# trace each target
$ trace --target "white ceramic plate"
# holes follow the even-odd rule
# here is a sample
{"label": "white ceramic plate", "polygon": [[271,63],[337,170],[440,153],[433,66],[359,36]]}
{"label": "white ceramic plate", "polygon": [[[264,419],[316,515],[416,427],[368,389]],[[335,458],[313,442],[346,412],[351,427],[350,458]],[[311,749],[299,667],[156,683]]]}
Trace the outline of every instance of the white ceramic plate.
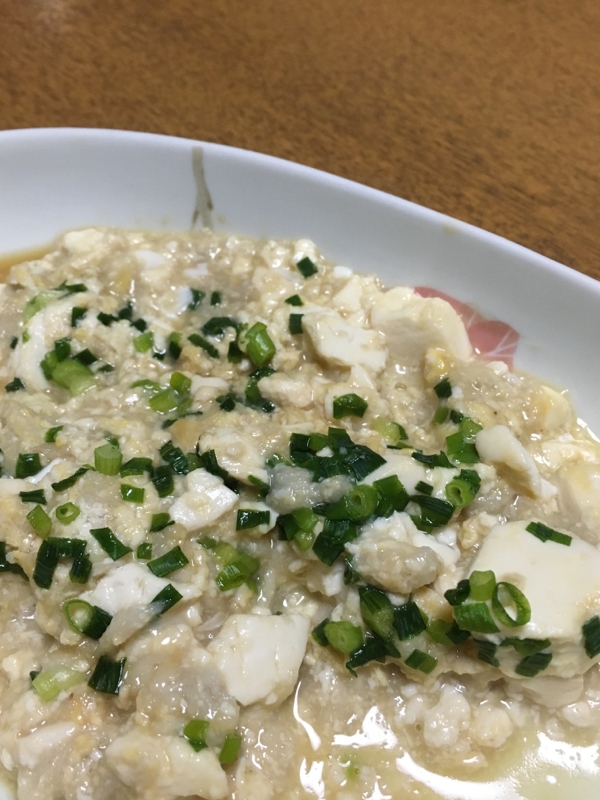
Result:
{"label": "white ceramic plate", "polygon": [[[88,225],[110,225],[164,229],[187,229],[212,219],[214,227],[258,236],[312,238],[329,258],[362,271],[377,272],[389,284],[432,286],[473,306],[486,317],[504,321],[521,334],[515,364],[571,391],[577,411],[600,434],[600,407],[596,398],[597,376],[600,372],[600,349],[597,344],[600,327],[600,283],[497,236],[381,192],[315,170],[266,156],[218,145],[143,133],[79,129],[43,129],[0,132],[0,254],[44,244],[66,229]],[[207,185],[214,209],[209,212],[205,190]],[[207,184],[202,181],[201,157]]]}
{"label": "white ceramic plate", "polygon": [[[266,156],[222,146],[148,134],[102,130],[42,129],[0,132],[0,255],[46,244],[64,230],[90,225],[110,225],[156,229],[184,229],[210,222],[217,228],[256,236],[312,238],[328,258],[361,271],[378,273],[388,285],[399,284],[434,287],[472,306],[485,317],[504,321],[521,334],[514,364],[571,390],[579,415],[600,433],[600,407],[596,398],[600,359],[598,340],[600,312],[600,283],[503,239],[419,206],[328,174]],[[0,786],[0,800],[9,799]]]}

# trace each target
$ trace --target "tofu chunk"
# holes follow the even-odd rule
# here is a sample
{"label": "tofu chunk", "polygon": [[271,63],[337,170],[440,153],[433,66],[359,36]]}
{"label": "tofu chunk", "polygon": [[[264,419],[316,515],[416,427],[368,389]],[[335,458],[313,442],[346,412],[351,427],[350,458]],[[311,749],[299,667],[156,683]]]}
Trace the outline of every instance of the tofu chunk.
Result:
{"label": "tofu chunk", "polygon": [[419,364],[425,355],[426,351],[432,348],[441,348],[459,360],[469,360],[472,356],[472,348],[464,325],[458,314],[446,301],[439,298],[421,298],[411,288],[397,287],[379,295],[371,307],[371,322],[373,327],[384,334],[390,354],[397,362],[404,364]]}
{"label": "tofu chunk", "polygon": [[113,741],[106,749],[106,762],[125,785],[132,788],[145,800],[174,800],[185,797],[199,797],[205,800],[219,800],[229,796],[227,779],[215,753],[210,748],[195,752],[188,742],[177,736],[152,736],[134,729]]}
{"label": "tofu chunk", "polygon": [[506,426],[502,425],[496,425],[478,432],[475,439],[476,448],[482,461],[495,467],[500,475],[518,492],[535,498],[546,499],[556,494],[556,488],[541,478],[537,467],[532,457]]}
{"label": "tofu chunk", "polygon": [[214,449],[219,465],[234,477],[246,481],[250,475],[257,478],[268,483],[268,475],[264,466],[265,459],[258,443],[251,433],[247,433],[228,427],[221,427],[207,432],[202,435],[199,442],[200,449],[203,453]]}
{"label": "tofu chunk", "polygon": [[228,618],[215,640],[207,648],[213,654],[215,662],[223,677],[227,691],[243,706],[262,701],[268,705],[282,702],[294,689],[307,644],[309,631],[309,620],[299,615],[272,615],[234,614]]}
{"label": "tofu chunk", "polygon": [[132,563],[130,563],[116,568],[100,579],[97,585],[91,592],[87,592],[80,597],[86,601],[101,608],[109,613],[114,617],[118,612],[136,606],[148,605],[152,600],[169,582],[154,575],[147,567]]}
{"label": "tofu chunk", "polygon": [[368,330],[348,324],[338,313],[329,310],[305,313],[303,317],[303,329],[310,339],[316,351],[320,357],[334,366],[347,367],[359,365],[378,373],[384,368],[387,357],[384,336],[376,330]]}
{"label": "tofu chunk", "polygon": [[557,480],[560,496],[564,505],[574,517],[576,521],[582,524],[593,534],[596,541],[600,541],[600,465],[589,463],[580,463],[563,466],[558,473]]}
{"label": "tofu chunk", "polygon": [[[587,671],[600,657],[590,659],[585,652],[582,637],[582,625],[600,611],[600,550],[574,535],[570,546],[549,541],[542,541],[525,529],[531,520],[496,525],[491,530],[471,566],[471,570],[493,570],[497,581],[507,581],[518,587],[525,595],[531,606],[531,619],[525,626],[501,629],[503,636],[538,639],[551,639],[553,660],[543,674],[569,678]],[[506,647],[499,658],[502,669]]]}
{"label": "tofu chunk", "polygon": [[238,499],[238,495],[225,486],[222,480],[203,469],[197,469],[185,476],[186,490],[173,504],[170,509],[171,518],[181,524],[188,530],[194,530],[215,521],[234,506]]}

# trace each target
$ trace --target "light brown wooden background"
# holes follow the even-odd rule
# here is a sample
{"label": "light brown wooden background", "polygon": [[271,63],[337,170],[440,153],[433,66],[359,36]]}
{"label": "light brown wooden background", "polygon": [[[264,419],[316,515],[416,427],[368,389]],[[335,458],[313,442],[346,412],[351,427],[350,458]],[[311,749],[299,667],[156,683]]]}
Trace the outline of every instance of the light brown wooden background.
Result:
{"label": "light brown wooden background", "polygon": [[0,0],[0,128],[51,126],[99,126],[153,131],[221,142],[289,158],[374,186],[489,229],[600,279],[600,0],[159,0]]}

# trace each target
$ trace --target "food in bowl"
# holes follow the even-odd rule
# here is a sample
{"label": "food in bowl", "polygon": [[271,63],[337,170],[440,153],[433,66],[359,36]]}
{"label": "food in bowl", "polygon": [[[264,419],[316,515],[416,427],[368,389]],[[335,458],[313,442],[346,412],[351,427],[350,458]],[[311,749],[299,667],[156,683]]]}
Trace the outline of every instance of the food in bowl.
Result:
{"label": "food in bowl", "polygon": [[339,799],[442,795],[433,784],[427,795],[418,769],[475,782],[521,747],[530,731],[580,744],[600,741],[595,711],[600,695],[600,554],[598,550],[600,447],[578,420],[565,394],[498,361],[477,357],[462,319],[448,302],[401,287],[386,290],[377,279],[327,262],[311,242],[258,240],[216,233],[162,234],[112,229],[70,231],[42,258],[12,267],[2,293],[2,372],[5,388],[0,414],[4,477],[0,478],[2,597],[0,759],[21,798],[157,800],[334,797]]}

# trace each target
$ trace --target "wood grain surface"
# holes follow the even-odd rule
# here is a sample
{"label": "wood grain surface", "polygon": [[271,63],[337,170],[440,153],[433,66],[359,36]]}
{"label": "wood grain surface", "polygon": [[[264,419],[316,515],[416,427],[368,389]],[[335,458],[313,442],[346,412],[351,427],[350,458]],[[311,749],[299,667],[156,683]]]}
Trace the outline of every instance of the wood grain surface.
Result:
{"label": "wood grain surface", "polygon": [[257,0],[0,0],[0,128],[71,126],[123,128],[187,136],[261,151],[330,171],[436,209],[502,235],[600,279],[600,232],[597,219],[600,206],[600,2],[589,0]]}

